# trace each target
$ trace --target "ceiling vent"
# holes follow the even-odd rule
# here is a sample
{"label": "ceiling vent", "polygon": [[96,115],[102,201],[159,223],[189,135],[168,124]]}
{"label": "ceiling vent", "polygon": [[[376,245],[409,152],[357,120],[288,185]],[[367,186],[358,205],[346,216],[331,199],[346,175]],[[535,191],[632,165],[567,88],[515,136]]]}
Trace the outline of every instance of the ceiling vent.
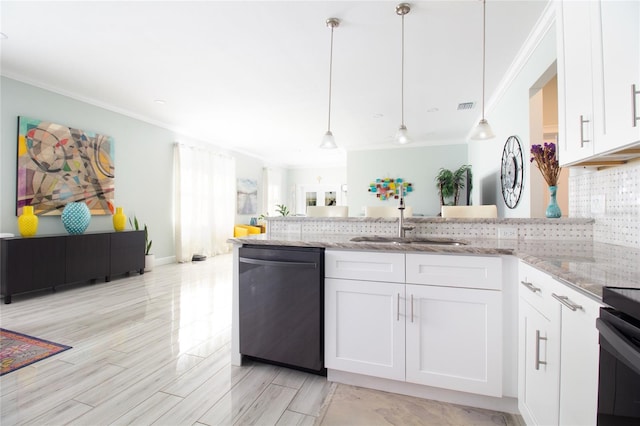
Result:
{"label": "ceiling vent", "polygon": [[474,108],[475,103],[473,102],[464,102],[466,103],[462,103],[458,104],[457,110],[469,110]]}

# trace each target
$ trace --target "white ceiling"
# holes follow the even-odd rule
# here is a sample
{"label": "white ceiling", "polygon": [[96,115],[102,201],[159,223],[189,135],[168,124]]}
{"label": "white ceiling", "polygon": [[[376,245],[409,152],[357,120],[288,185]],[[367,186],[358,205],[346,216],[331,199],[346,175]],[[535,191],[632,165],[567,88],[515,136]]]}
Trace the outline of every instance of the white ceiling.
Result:
{"label": "white ceiling", "polygon": [[[187,1],[43,2],[1,0],[0,31],[9,37],[0,41],[1,74],[149,121],[215,145],[255,155],[275,165],[308,167],[346,164],[346,151],[392,147],[391,141],[400,123],[400,98],[401,20],[392,1]],[[464,142],[481,113],[482,79],[482,2],[477,0],[411,1],[412,9],[405,19],[405,123],[416,146]],[[491,0],[487,1],[486,79],[488,100],[549,1]],[[327,126],[330,29],[324,23],[331,16],[343,21],[334,31],[332,129],[340,150],[330,151],[317,149]],[[459,102],[476,102],[475,109],[457,112]]]}

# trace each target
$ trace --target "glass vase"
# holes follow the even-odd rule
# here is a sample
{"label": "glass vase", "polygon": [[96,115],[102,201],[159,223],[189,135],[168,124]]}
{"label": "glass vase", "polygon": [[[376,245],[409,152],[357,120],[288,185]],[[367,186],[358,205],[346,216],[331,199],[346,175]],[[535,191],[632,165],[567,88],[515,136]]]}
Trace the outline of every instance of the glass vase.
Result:
{"label": "glass vase", "polygon": [[561,210],[557,203],[556,195],[557,191],[557,186],[549,186],[550,198],[545,214],[547,218],[560,218],[562,215]]}

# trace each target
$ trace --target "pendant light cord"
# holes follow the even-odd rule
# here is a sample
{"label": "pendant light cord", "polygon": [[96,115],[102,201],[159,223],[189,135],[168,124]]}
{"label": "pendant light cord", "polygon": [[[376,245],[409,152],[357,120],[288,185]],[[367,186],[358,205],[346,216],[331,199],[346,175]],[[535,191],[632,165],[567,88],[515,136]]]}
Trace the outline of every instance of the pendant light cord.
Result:
{"label": "pendant light cord", "polygon": [[402,47],[401,52],[401,125],[404,126],[404,63],[405,59],[404,38],[404,22],[405,14],[401,14],[402,22],[402,30],[401,43]]}
{"label": "pendant light cord", "polygon": [[331,32],[330,53],[329,76],[329,86],[328,119],[328,131],[330,131],[331,125],[331,112],[332,90],[332,67],[333,45],[333,41],[334,25],[331,25]]}
{"label": "pendant light cord", "polygon": [[486,42],[485,40],[486,36],[485,31],[486,33],[486,0],[483,0],[483,22],[482,53],[482,118],[484,121],[485,117],[485,66],[486,68],[485,61],[485,50]]}

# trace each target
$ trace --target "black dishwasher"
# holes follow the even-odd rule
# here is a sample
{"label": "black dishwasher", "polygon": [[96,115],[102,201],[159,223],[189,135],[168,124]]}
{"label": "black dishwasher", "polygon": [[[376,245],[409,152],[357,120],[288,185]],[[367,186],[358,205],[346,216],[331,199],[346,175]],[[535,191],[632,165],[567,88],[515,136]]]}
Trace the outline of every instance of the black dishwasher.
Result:
{"label": "black dishwasher", "polygon": [[319,374],[326,374],[324,367],[324,249],[270,246],[245,245],[239,249],[239,325],[240,351],[242,355]]}

